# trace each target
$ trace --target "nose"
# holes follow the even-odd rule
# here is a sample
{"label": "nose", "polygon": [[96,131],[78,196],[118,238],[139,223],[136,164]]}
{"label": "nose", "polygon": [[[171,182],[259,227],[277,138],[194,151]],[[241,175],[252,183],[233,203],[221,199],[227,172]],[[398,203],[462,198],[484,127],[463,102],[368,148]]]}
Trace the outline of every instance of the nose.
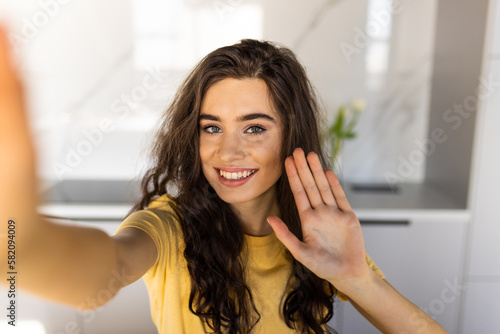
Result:
{"label": "nose", "polygon": [[242,139],[239,134],[235,132],[231,133],[226,132],[222,135],[219,143],[218,152],[217,152],[222,161],[230,162],[234,160],[238,160],[244,158],[245,154],[244,150],[244,146],[242,142]]}

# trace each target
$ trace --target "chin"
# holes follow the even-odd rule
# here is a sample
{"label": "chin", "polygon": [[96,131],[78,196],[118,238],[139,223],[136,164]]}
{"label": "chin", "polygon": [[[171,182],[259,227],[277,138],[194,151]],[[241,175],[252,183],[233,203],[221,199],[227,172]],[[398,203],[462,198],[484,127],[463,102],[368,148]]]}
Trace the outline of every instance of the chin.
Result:
{"label": "chin", "polygon": [[247,194],[231,194],[226,192],[222,193],[216,192],[220,199],[225,202],[229,204],[233,204],[242,203],[250,201],[256,197],[254,197],[248,196],[248,192]]}

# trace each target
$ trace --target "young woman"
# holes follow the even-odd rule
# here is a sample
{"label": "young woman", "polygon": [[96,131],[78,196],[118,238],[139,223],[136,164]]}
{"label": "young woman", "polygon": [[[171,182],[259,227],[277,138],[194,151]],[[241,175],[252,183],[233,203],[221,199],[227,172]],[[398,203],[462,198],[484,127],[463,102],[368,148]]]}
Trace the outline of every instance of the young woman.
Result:
{"label": "young woman", "polygon": [[[440,326],[390,286],[365,252],[360,225],[347,200],[336,176],[327,166],[320,142],[318,123],[318,108],[312,88],[303,69],[291,51],[267,42],[248,40],[212,52],[197,65],[181,86],[158,131],[153,153],[156,163],[146,174],[142,182],[143,195],[112,238],[96,229],[64,226],[45,221],[36,215],[36,191],[34,153],[27,129],[20,88],[7,56],[5,35],[0,33],[0,137],[1,229],[7,232],[7,220],[15,221],[18,227],[17,242],[23,256],[17,271],[23,276],[22,287],[46,297],[82,308],[93,308],[105,303],[123,287],[144,276],[149,293],[153,319],[160,333],[330,333],[326,324],[333,314],[334,295],[349,301],[381,331],[389,333],[445,333]],[[2,248],[8,237],[2,235]],[[2,262],[2,272],[9,271]]]}

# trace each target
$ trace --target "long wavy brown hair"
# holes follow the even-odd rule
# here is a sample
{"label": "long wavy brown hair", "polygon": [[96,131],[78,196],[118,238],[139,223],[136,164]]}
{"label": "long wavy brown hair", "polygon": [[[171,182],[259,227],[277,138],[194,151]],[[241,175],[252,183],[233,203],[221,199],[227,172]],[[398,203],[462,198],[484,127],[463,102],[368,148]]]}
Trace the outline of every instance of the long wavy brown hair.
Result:
{"label": "long wavy brown hair", "polygon": [[[300,219],[284,167],[284,159],[292,154],[294,149],[300,147],[306,152],[313,151],[317,153],[324,168],[328,167],[328,157],[321,147],[320,126],[321,115],[314,90],[307,77],[304,69],[291,50],[269,42],[245,39],[234,45],[220,48],[212,52],[199,62],[181,85],[173,101],[164,116],[157,132],[152,153],[153,165],[146,173],[141,183],[142,197],[128,214],[146,208],[152,199],[167,193],[167,186],[176,188],[174,197],[181,215],[181,224],[186,247],[184,252],[192,282],[189,303],[190,311],[200,317],[216,333],[249,333],[261,317],[255,306],[251,292],[244,279],[244,266],[240,257],[244,242],[244,235],[237,216],[229,206],[219,198],[202,173],[199,149],[199,115],[203,97],[211,86],[225,78],[248,79],[262,79],[266,84],[275,109],[279,114],[284,127],[281,155],[282,174],[276,185],[276,195],[280,210],[280,217],[299,239],[303,239]],[[287,326],[303,333],[332,333],[327,323],[333,316],[333,301],[336,291],[330,283],[318,277],[299,262],[292,259],[292,276],[288,283],[287,294],[282,311]]]}

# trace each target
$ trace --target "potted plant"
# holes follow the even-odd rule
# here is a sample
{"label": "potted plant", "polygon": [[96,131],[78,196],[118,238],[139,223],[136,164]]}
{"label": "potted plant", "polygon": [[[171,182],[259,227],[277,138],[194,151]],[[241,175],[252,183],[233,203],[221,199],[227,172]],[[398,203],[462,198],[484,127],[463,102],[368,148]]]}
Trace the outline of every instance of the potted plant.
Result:
{"label": "potted plant", "polygon": [[326,130],[323,135],[323,139],[329,144],[331,151],[331,167],[336,166],[336,169],[340,169],[340,158],[344,140],[356,138],[356,133],[354,129],[359,120],[361,112],[366,108],[366,101],[362,99],[353,99],[349,105],[341,105],[338,109],[337,113],[333,121]]}

